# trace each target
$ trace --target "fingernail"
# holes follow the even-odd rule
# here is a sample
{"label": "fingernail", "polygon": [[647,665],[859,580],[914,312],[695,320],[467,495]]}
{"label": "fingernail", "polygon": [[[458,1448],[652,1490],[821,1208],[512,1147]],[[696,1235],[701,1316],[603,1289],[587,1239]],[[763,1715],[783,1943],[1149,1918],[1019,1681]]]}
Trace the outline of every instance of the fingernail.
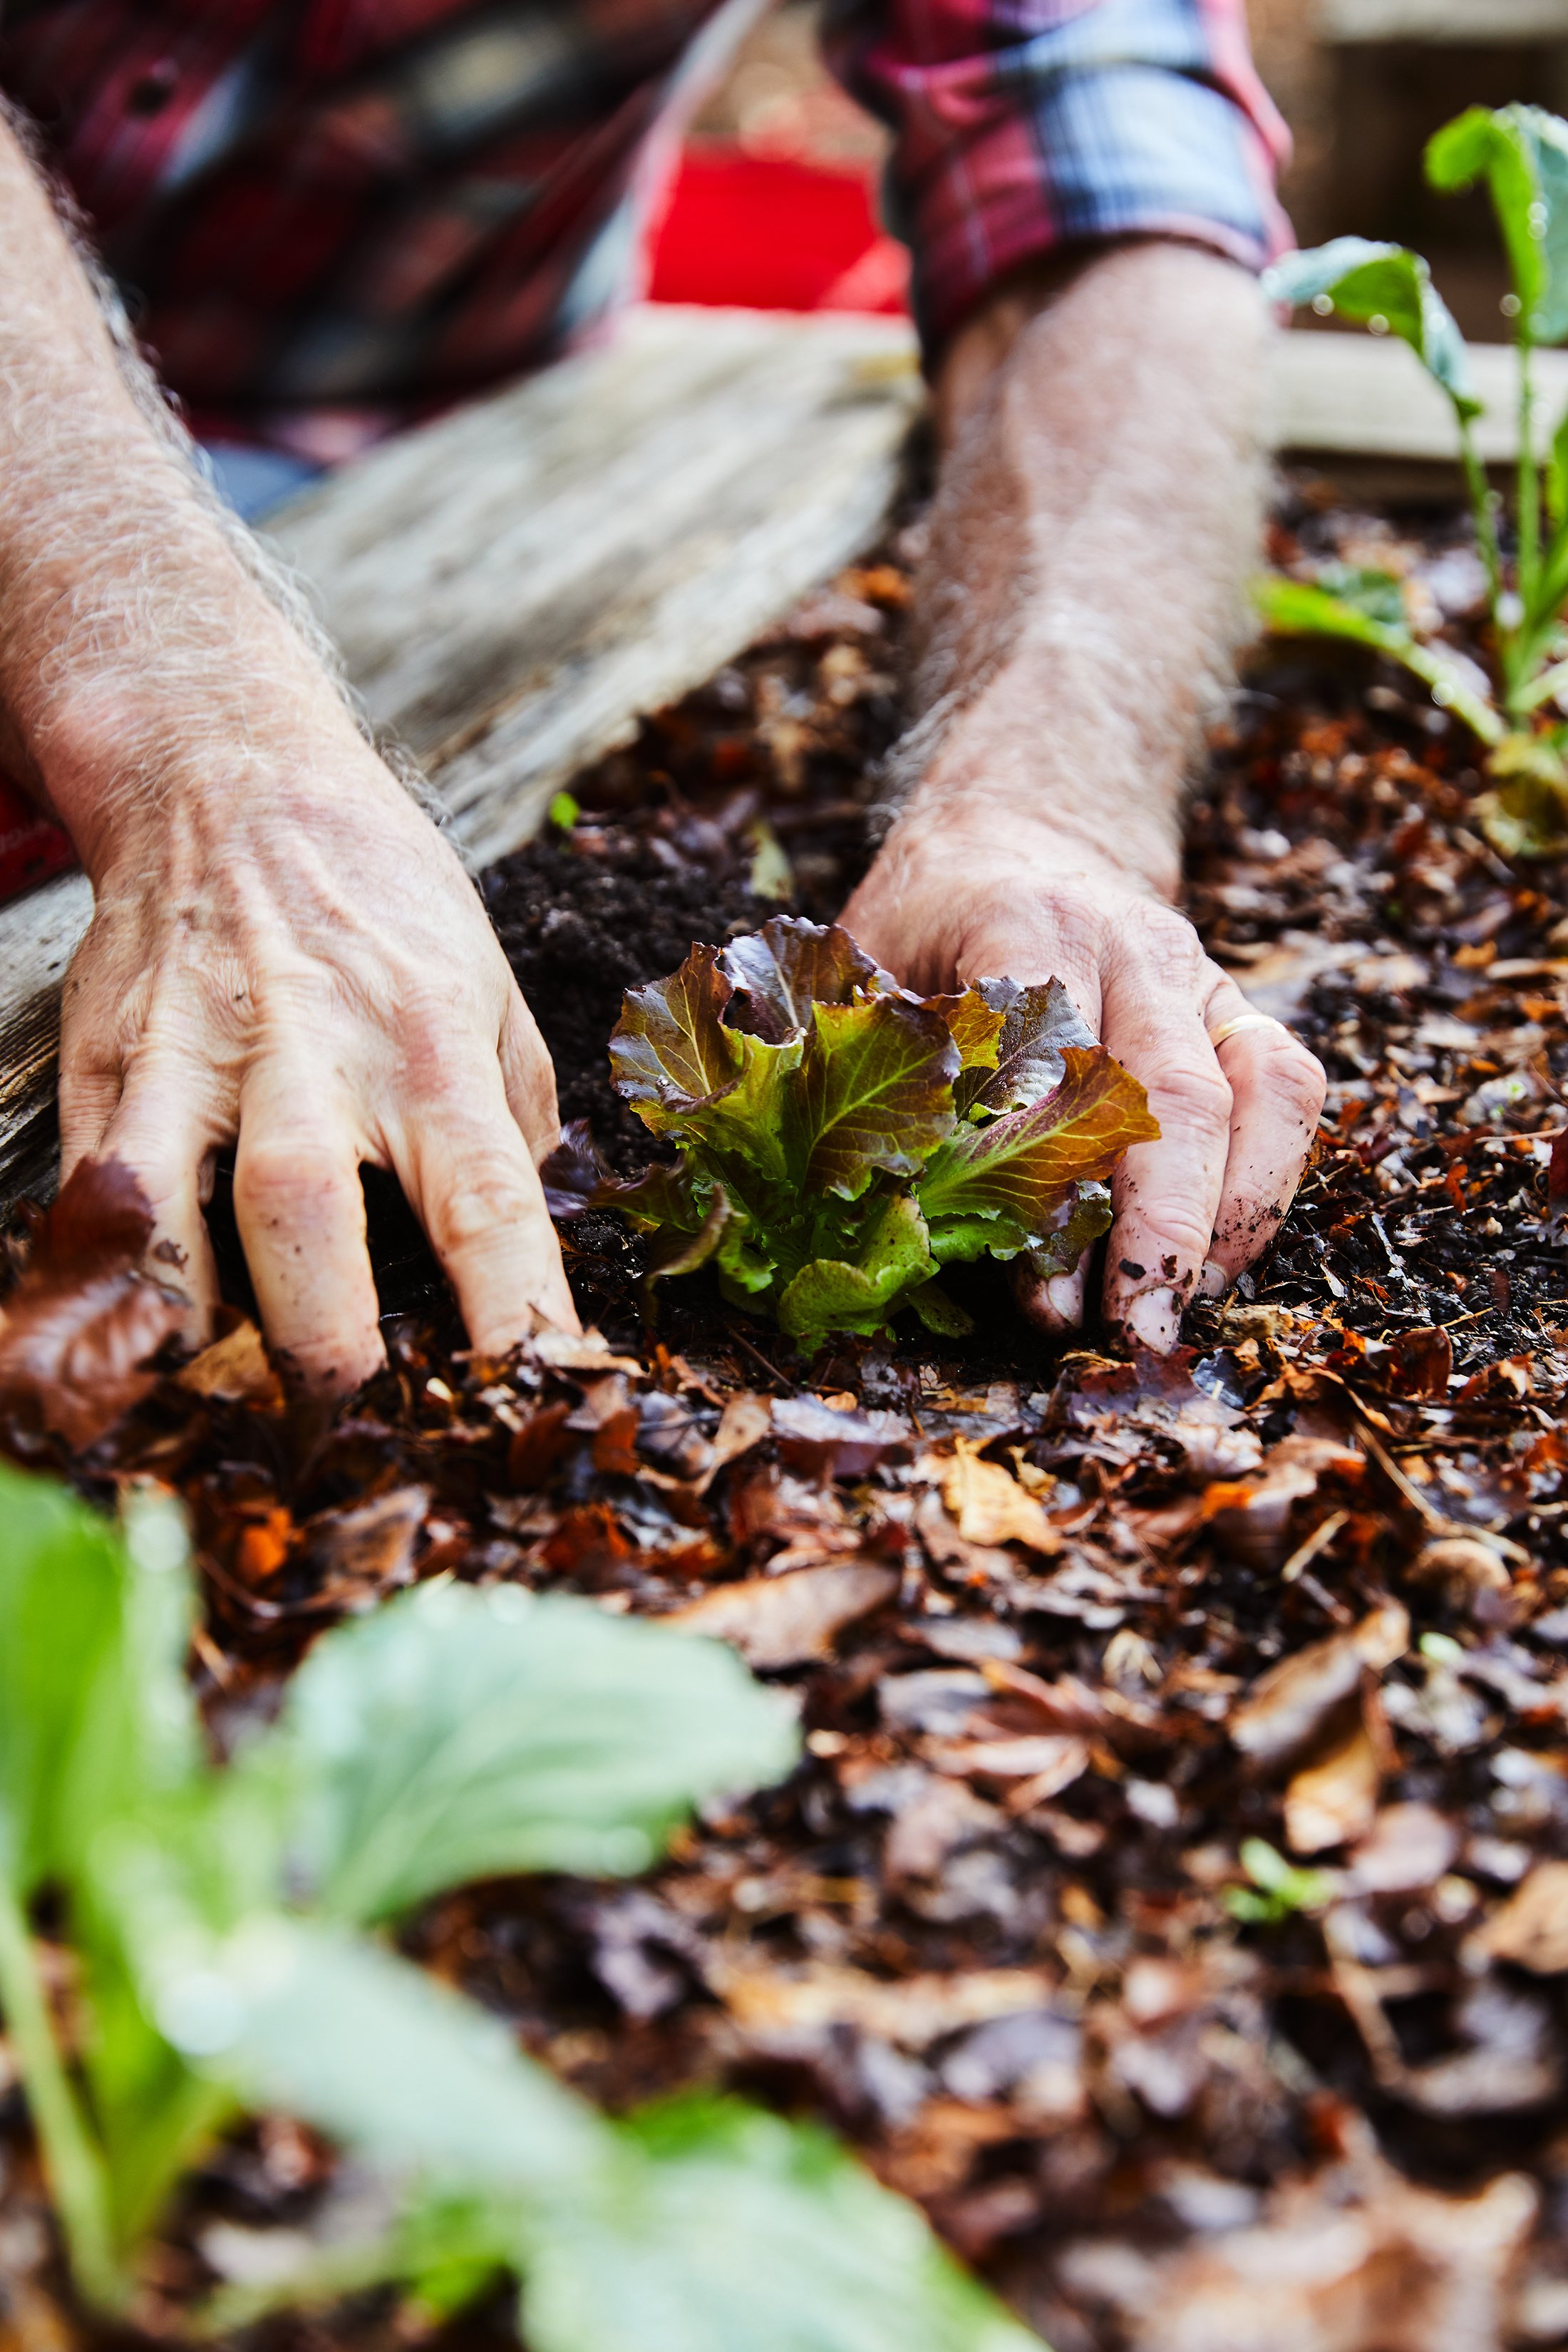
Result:
{"label": "fingernail", "polygon": [[1162,1353],[1169,1352],[1176,1344],[1179,1335],[1179,1316],[1173,1294],[1167,1286],[1142,1293],[1130,1303],[1125,1318],[1125,1328],[1130,1338],[1146,1349]]}
{"label": "fingernail", "polygon": [[1059,1276],[1046,1283],[1044,1294],[1046,1302],[1051,1313],[1066,1325],[1075,1325],[1081,1320],[1083,1299],[1083,1284],[1078,1276]]}
{"label": "fingernail", "polygon": [[1212,1260],[1205,1262],[1198,1283],[1198,1295],[1207,1300],[1215,1301],[1224,1297],[1230,1288],[1232,1277],[1221,1265]]}

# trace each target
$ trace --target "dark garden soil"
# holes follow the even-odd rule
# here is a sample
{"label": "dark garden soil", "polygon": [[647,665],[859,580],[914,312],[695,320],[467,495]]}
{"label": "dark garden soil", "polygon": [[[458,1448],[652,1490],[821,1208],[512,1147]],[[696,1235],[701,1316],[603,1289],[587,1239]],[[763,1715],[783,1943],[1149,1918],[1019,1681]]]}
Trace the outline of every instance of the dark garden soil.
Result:
{"label": "dark garden soil", "polygon": [[[682,1832],[666,1866],[633,1886],[552,1878],[476,1888],[431,1906],[408,1948],[503,2016],[562,2075],[612,2106],[691,2083],[728,2084],[833,2123],[1065,2352],[1479,2352],[1568,2341],[1568,1448],[1559,1421],[1567,1381],[1568,932],[1557,869],[1510,871],[1473,830],[1471,744],[1392,672],[1274,646],[1252,663],[1192,813],[1188,904],[1213,952],[1322,1055],[1332,1080],[1320,1150],[1280,1241],[1225,1306],[1196,1307],[1170,1362],[1048,1345],[1016,1318],[1002,1278],[974,1276],[973,1342],[853,1343],[810,1365],[691,1277],[643,1326],[637,1245],[608,1215],[570,1228],[567,1262],[595,1341],[477,1364],[405,1229],[378,1210],[391,1366],[326,1428],[307,1425],[245,1347],[127,1393],[125,1417],[75,1453],[41,1431],[48,1387],[12,1399],[5,1444],[104,1499],[138,1471],[175,1484],[191,1506],[209,1610],[193,1666],[221,1743],[333,1618],[437,1572],[566,1589],[719,1633],[798,1696],[809,1755],[789,1784]],[[489,877],[489,907],[559,1066],[563,1116],[584,1118],[623,1171],[647,1157],[605,1074],[620,992],[785,904],[829,917],[863,866],[877,764],[893,740],[910,532],[580,783],[581,816]],[[220,2150],[176,2217],[149,2294],[163,2325],[233,2256],[234,2230],[307,2229],[330,2159],[292,2126],[269,2124]],[[1462,643],[1480,607],[1479,567],[1445,519],[1352,515],[1298,483],[1277,537],[1406,571]],[[0,2253],[18,2345],[68,2336],[18,2099],[5,2105]],[[372,2303],[325,2324],[276,2323],[269,2345],[393,2342],[393,2315]]]}

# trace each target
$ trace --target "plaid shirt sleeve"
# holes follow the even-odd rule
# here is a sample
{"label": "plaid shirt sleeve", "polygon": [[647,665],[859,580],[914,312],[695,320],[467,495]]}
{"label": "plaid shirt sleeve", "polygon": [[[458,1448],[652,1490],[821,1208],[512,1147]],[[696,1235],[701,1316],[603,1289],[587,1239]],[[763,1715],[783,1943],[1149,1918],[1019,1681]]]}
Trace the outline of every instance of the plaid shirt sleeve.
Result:
{"label": "plaid shirt sleeve", "polygon": [[928,350],[938,347],[1002,274],[1065,244],[1144,233],[1197,240],[1256,269],[1291,241],[1274,194],[1274,171],[1289,152],[1288,134],[1250,60],[1243,0],[830,0],[826,40],[830,60],[853,94],[891,125],[896,138],[885,193],[890,226],[913,247],[915,310]]}

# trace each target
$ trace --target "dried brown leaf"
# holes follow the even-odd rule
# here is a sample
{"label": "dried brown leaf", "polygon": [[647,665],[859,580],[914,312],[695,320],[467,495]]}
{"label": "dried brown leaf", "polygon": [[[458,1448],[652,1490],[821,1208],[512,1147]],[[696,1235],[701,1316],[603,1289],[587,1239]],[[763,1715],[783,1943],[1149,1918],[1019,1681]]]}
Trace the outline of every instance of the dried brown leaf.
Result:
{"label": "dried brown leaf", "polygon": [[1369,2158],[1357,2181],[1340,2165],[1310,2180],[1291,2180],[1275,2191],[1257,2225],[1212,2233],[1163,2257],[1120,2240],[1087,2241],[1069,2250],[1062,2268],[1074,2297],[1118,2315],[1132,2352],[1500,2352],[1505,2338],[1509,2281],[1537,2210],[1533,2184],[1518,2174],[1502,2174],[1475,2197],[1451,2197],[1413,2187]]}
{"label": "dried brown leaf", "polygon": [[833,1407],[815,1395],[805,1394],[772,1401],[771,1426],[779,1442],[782,1457],[793,1467],[818,1476],[858,1478],[909,1442],[909,1427],[899,1414],[880,1410],[868,1412]]}
{"label": "dried brown leaf", "polygon": [[1514,1894],[1472,1938],[1473,1947],[1489,1958],[1509,1962],[1542,1975],[1568,1972],[1568,1861],[1545,1861],[1535,1865]]}
{"label": "dried brown leaf", "polygon": [[1259,1569],[1279,1565],[1289,1548],[1290,1518],[1295,1504],[1315,1494],[1324,1476],[1358,1481],[1365,1468],[1361,1452],[1331,1438],[1294,1433],[1266,1453],[1257,1475],[1238,1481],[1223,1481],[1208,1486],[1203,1498],[1203,1514],[1228,1550]]}
{"label": "dried brown leaf", "polygon": [[963,2028],[1050,2008],[1057,1995],[1053,1980],[1045,1971],[1024,1969],[977,1969],[952,1973],[919,1975],[887,1983],[860,1969],[819,1963],[792,1973],[759,1966],[750,1952],[733,1960],[722,1955],[713,1979],[721,1997],[749,2039],[814,2033],[830,2026],[848,2024],[901,2048],[917,2052]]}
{"label": "dried brown leaf", "polygon": [[1451,1867],[1458,1850],[1458,1832],[1454,1823],[1433,1806],[1417,1801],[1403,1801],[1382,1808],[1351,1859],[1350,1874],[1354,1890],[1369,1894],[1416,1893],[1435,1885]]}
{"label": "dried brown leaf", "polygon": [[1446,1401],[1453,1362],[1453,1344],[1447,1331],[1440,1326],[1414,1328],[1402,1332],[1391,1347],[1387,1368],[1390,1389],[1401,1396]]}
{"label": "dried brown leaf", "polygon": [[311,1598],[314,1606],[350,1612],[371,1608],[382,1595],[413,1580],[416,1546],[430,1507],[430,1489],[422,1486],[405,1486],[347,1508],[323,1512],[306,1522],[301,1533],[305,1560],[321,1579]]}
{"label": "dried brown leaf", "polygon": [[1089,1767],[1089,1752],[1087,1741],[1070,1735],[1045,1734],[970,1740],[937,1746],[927,1751],[939,1771],[958,1778],[1001,1781],[1026,1781],[1034,1785],[1030,1801],[1044,1801],[1077,1780]]}
{"label": "dried brown leaf", "polygon": [[684,1631],[731,1642],[754,1668],[777,1669],[828,1654],[837,1633],[893,1597],[900,1583],[897,1571],[873,1562],[841,1561],[717,1587],[661,1622]]}
{"label": "dried brown leaf", "polygon": [[42,1225],[29,1266],[9,1298],[0,1330],[0,1401],[26,1413],[78,1448],[92,1444],[152,1390],[157,1379],[147,1364],[184,1327],[190,1307],[183,1294],[142,1269],[153,1228],[153,1213],[136,1176],[119,1161],[79,1161]]}
{"label": "dried brown leaf", "polygon": [[1287,1843],[1295,1853],[1315,1853],[1361,1839],[1369,1832],[1375,1818],[1380,1778],[1377,1752],[1364,1722],[1359,1718],[1338,1738],[1292,1777],[1285,1794],[1284,1808]]}
{"label": "dried brown leaf", "polygon": [[1358,1690],[1363,1672],[1379,1673],[1404,1654],[1409,1643],[1409,1618],[1403,1607],[1390,1601],[1356,1625],[1280,1661],[1257,1680],[1245,1701],[1233,1711],[1229,1726],[1231,1738],[1241,1752],[1263,1766],[1279,1766],[1302,1752],[1327,1727],[1332,1716]]}
{"label": "dried brown leaf", "polygon": [[942,1484],[943,1502],[963,1540],[989,1547],[1016,1541],[1047,1556],[1061,1550],[1063,1538],[1051,1525],[1039,1500],[1026,1492],[1005,1467],[982,1458],[979,1448],[961,1435],[956,1439],[953,1457],[944,1469]]}
{"label": "dried brown leaf", "polygon": [[698,1493],[704,1493],[721,1469],[766,1439],[772,1427],[769,1401],[751,1391],[731,1394],[726,1401],[713,1438],[709,1460],[698,1481]]}
{"label": "dried brown leaf", "polygon": [[929,1777],[911,1798],[897,1807],[883,1846],[883,1870],[889,1885],[897,1886],[910,1880],[937,1880],[952,1853],[1002,1830],[1003,1819],[994,1807],[979,1800],[962,1780]]}
{"label": "dried brown leaf", "polygon": [[200,1397],[226,1402],[247,1402],[259,1408],[275,1407],[282,1402],[282,1387],[268,1358],[261,1334],[255,1323],[247,1318],[224,1337],[213,1342],[175,1375],[177,1385]]}
{"label": "dried brown leaf", "polygon": [[646,1378],[646,1368],[637,1359],[614,1353],[601,1331],[593,1328],[580,1332],[549,1329],[539,1331],[526,1343],[528,1351],[554,1370],[597,1375],[615,1371]]}

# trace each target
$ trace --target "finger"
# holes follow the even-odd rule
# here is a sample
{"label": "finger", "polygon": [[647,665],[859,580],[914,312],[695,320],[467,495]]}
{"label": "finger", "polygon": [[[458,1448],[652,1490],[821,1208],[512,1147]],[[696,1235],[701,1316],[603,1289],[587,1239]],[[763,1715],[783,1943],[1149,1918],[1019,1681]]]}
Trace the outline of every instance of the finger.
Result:
{"label": "finger", "polygon": [[389,1141],[394,1166],[455,1291],[471,1342],[481,1354],[502,1354],[542,1324],[574,1331],[580,1327],[529,1144],[510,1110],[498,1063],[458,1075],[439,1104]]}
{"label": "finger", "polygon": [[184,1292],[192,1304],[183,1335],[193,1348],[206,1343],[220,1295],[216,1267],[202,1205],[205,1169],[211,1153],[223,1138],[214,1128],[199,1075],[176,1057],[143,1058],[131,1064],[114,1110],[93,1146],[93,1157],[117,1160],[137,1177],[153,1215],[153,1232],[148,1252],[149,1270]]}
{"label": "finger", "polygon": [[1086,1300],[1086,1257],[1072,1273],[1044,1278],[1035,1273],[1025,1259],[1020,1261],[1015,1275],[1015,1291],[1021,1309],[1038,1328],[1054,1334],[1079,1328],[1083,1322]]}
{"label": "finger", "polygon": [[101,1139],[118,1107],[121,1090],[119,1066],[92,1063],[71,1054],[69,1039],[62,1039],[61,1065],[58,1089],[62,1181],[68,1176],[78,1161],[87,1156],[99,1156]]}
{"label": "finger", "polygon": [[337,1086],[315,1067],[273,1057],[252,1067],[241,1093],[234,1191],[235,1214],[263,1323],[274,1354],[312,1389],[340,1394],[359,1385],[384,1362],[377,1297],[367,1252],[359,1132]]}
{"label": "finger", "polygon": [[1108,1243],[1104,1302],[1107,1318],[1142,1345],[1164,1352],[1178,1341],[1181,1311],[1195,1289],[1209,1247],[1223,1190],[1231,1121],[1231,1091],[1205,1028],[1197,994],[1163,984],[1158,973],[1142,966],[1124,977],[1119,974],[1108,997],[1105,1043],[1144,1086],[1161,1137],[1130,1150],[1111,1182],[1114,1221]]}
{"label": "finger", "polygon": [[539,1029],[520,991],[513,987],[500,1043],[500,1067],[507,1101],[514,1122],[521,1129],[536,1165],[561,1139],[554,1070]]}
{"label": "finger", "polygon": [[[1092,956],[1061,940],[1045,926],[1022,939],[987,936],[963,961],[963,978],[1007,977],[1036,982],[1055,978],[1061,982],[1088,1026],[1098,1034],[1102,1007],[1099,968]],[[1055,1336],[1082,1328],[1087,1292],[1087,1256],[1071,1273],[1043,1278],[1022,1258],[1014,1271],[1014,1291],[1021,1311],[1038,1328]]]}
{"label": "finger", "polygon": [[[1215,1048],[1232,1090],[1231,1125],[1225,1182],[1202,1286],[1207,1296],[1221,1296],[1273,1240],[1294,1196],[1310,1153],[1324,1100],[1327,1078],[1316,1058],[1280,1024],[1240,1029]],[[1215,997],[1207,1008],[1211,1028],[1247,1015],[1246,1001],[1236,992],[1237,1009],[1232,1012]]]}

